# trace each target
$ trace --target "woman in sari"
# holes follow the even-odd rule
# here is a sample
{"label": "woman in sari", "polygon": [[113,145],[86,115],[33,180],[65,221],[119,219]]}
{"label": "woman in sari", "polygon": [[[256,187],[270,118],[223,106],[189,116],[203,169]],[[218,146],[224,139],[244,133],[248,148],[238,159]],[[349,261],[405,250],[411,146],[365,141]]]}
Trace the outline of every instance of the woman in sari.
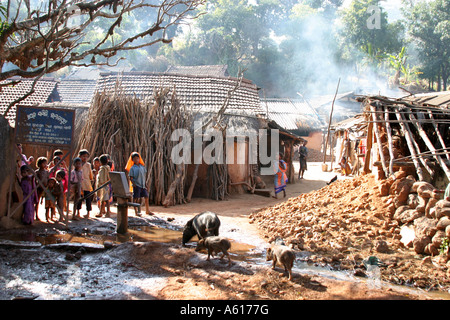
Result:
{"label": "woman in sari", "polygon": [[279,160],[274,163],[275,167],[274,170],[275,174],[274,181],[275,194],[274,198],[277,198],[278,192],[279,194],[282,190],[283,192],[283,197],[286,197],[286,190],[285,192],[287,180],[288,181],[286,173],[287,169],[287,165],[285,161],[283,159],[282,161],[283,155],[279,153]]}

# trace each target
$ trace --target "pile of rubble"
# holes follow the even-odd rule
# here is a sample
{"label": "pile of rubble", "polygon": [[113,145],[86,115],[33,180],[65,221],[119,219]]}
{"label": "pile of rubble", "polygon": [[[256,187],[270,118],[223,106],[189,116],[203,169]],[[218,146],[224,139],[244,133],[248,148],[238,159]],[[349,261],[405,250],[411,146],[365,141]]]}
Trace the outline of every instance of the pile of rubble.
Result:
{"label": "pile of rubble", "polygon": [[382,181],[379,187],[381,196],[387,196],[386,202],[389,217],[399,222],[401,226],[402,243],[408,247],[412,247],[416,253],[435,256],[439,254],[441,250],[448,255],[448,239],[450,239],[450,201],[444,200],[442,190],[437,190],[432,184],[425,182],[416,182],[413,176],[406,176],[405,171],[398,171],[394,176]]}
{"label": "pile of rubble", "polygon": [[[389,179],[378,181],[372,174],[348,179],[339,180],[318,190],[292,198],[280,204],[250,214],[250,222],[257,225],[269,243],[280,236],[294,249],[311,252],[308,261],[335,266],[340,269],[354,269],[363,268],[363,259],[374,255],[384,262],[385,269],[381,272],[384,279],[399,284],[409,283],[428,288],[438,283],[450,286],[450,258],[448,246],[450,217],[450,202],[442,200],[443,194],[436,191],[432,185],[422,182],[416,182],[412,176],[407,176],[405,172],[399,171]],[[409,275],[399,276],[405,271]]]}

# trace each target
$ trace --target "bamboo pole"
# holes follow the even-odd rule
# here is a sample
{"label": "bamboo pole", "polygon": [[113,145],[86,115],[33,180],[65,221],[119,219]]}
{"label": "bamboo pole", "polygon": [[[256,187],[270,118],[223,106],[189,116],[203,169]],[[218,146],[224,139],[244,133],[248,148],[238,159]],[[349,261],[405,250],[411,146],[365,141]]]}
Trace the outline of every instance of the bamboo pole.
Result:
{"label": "bamboo pole", "polygon": [[325,142],[324,153],[323,164],[325,164],[326,160],[327,149],[328,147],[328,142],[330,134],[330,129],[332,121],[332,117],[333,113],[335,100],[338,93],[339,88],[340,84],[340,79],[339,77],[338,83],[335,94],[332,104],[330,114],[329,125],[328,123],[327,137]]}
{"label": "bamboo pole", "polygon": [[366,173],[366,174],[371,172],[370,167],[371,156],[373,141],[373,124],[371,121],[368,126],[366,142],[366,154],[364,166],[364,173]]}
{"label": "bamboo pole", "polygon": [[[388,177],[388,170],[386,167],[385,159],[382,148],[382,144],[379,131],[378,128],[378,127],[375,123],[374,128],[374,130],[377,142],[379,154],[380,154],[380,158],[382,166],[384,172],[386,177]],[[375,121],[376,119],[376,114],[374,113],[372,113],[373,120]],[[369,107],[373,110],[375,110],[375,107],[371,106]]]}
{"label": "bamboo pole", "polygon": [[[422,169],[418,160],[417,159],[417,153],[414,146],[413,141],[412,135],[410,131],[402,121],[400,124],[401,128],[405,137],[407,144],[411,154],[414,156],[412,159],[418,175],[420,181],[424,181],[424,178]],[[396,112],[396,116],[400,121],[402,119],[402,115],[398,112]],[[399,111],[396,108],[395,111]]]}
{"label": "bamboo pole", "polygon": [[[446,146],[443,138],[440,132],[433,116],[433,113],[429,110],[428,109],[428,113],[436,132],[436,134],[441,144],[441,147],[445,149],[446,149]],[[449,161],[450,159],[450,153],[447,153],[446,156]]]}
{"label": "bamboo pole", "polygon": [[[386,129],[388,138],[389,156],[390,156],[389,163],[389,175],[392,175],[393,173],[393,163],[394,159],[393,146],[392,136],[391,132],[391,128],[389,118],[389,114],[386,112],[385,113]],[[385,112],[386,110],[387,112],[387,108],[385,108]]]}
{"label": "bamboo pole", "polygon": [[447,177],[450,181],[450,171],[441,157],[435,154],[436,150],[435,148],[429,139],[426,133],[423,129],[418,121],[412,113],[409,115],[412,122],[418,131],[423,140],[427,146],[433,153],[434,158],[437,160]]}

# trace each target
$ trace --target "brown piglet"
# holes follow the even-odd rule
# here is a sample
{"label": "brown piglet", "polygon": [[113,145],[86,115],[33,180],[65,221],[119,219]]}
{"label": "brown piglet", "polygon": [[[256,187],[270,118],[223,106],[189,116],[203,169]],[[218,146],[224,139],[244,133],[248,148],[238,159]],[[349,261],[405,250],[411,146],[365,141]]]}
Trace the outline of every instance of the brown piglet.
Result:
{"label": "brown piglet", "polygon": [[197,244],[196,251],[199,251],[203,249],[207,249],[208,253],[207,261],[208,260],[209,261],[211,254],[213,257],[215,252],[216,253],[222,252],[223,254],[221,258],[222,260],[225,255],[229,258],[228,259],[229,263],[227,264],[231,265],[231,260],[228,251],[231,247],[231,245],[230,241],[223,237],[217,236],[211,236],[199,240]]}
{"label": "brown piglet", "polygon": [[273,260],[272,269],[274,269],[277,262],[284,267],[285,271],[289,273],[289,280],[292,280],[292,269],[295,258],[295,253],[291,249],[284,245],[277,245],[275,244],[267,249],[266,260],[267,261]]}

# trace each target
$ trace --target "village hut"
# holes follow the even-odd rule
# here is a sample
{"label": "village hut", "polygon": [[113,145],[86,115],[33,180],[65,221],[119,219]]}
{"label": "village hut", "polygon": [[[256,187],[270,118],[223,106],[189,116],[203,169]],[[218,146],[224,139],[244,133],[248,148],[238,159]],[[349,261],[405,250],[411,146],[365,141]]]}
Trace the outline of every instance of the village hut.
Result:
{"label": "village hut", "polygon": [[365,155],[367,143],[367,123],[363,114],[359,114],[351,118],[346,119],[334,124],[330,126],[331,136],[330,147],[332,156],[331,163],[331,169],[339,167],[342,157],[346,157],[351,165],[353,175],[354,174],[358,175],[363,166],[365,159]]}
{"label": "village hut", "polygon": [[364,114],[367,124],[367,146],[364,171],[369,173],[371,163],[378,173],[380,178],[387,178],[400,169],[410,172],[420,181],[427,181],[438,187],[445,187],[450,180],[450,109],[450,92],[442,92],[407,96],[403,98],[393,99],[381,96],[368,96],[361,98],[364,108]]}
{"label": "village hut", "polygon": [[33,91],[32,90],[35,79],[27,79],[19,77],[13,77],[8,80],[1,81],[0,102],[0,112],[9,122],[11,126],[15,126],[16,114],[16,105],[19,104],[23,106],[34,106],[49,102],[60,101],[59,95],[57,89],[58,82],[53,78],[42,78],[36,81]]}
{"label": "village hut", "polygon": [[[202,127],[202,150],[206,149],[211,141],[205,141],[205,135],[208,129],[214,128],[222,131],[224,135],[232,133],[234,140],[224,139],[224,153],[226,159],[226,149],[232,144],[234,157],[241,154],[244,160],[223,164],[192,163],[186,166],[183,177],[183,184],[186,196],[181,202],[190,201],[191,196],[212,198],[218,200],[225,199],[229,193],[254,192],[257,187],[256,182],[261,181],[255,177],[259,174],[259,162],[251,163],[252,156],[250,132],[258,133],[259,129],[271,129],[265,120],[265,113],[261,106],[258,94],[258,87],[244,77],[237,78],[226,76],[223,72],[218,75],[209,75],[210,70],[206,75],[173,73],[173,72],[158,73],[148,72],[101,73],[97,83],[97,94],[107,100],[107,96],[119,96],[123,99],[136,99],[150,105],[154,105],[159,98],[163,102],[175,98],[180,106],[180,116],[189,119],[183,128],[192,130],[199,122]],[[121,162],[117,157],[125,157],[129,152],[120,153],[123,143],[109,143],[120,149],[108,148],[117,165]],[[91,142],[81,141],[79,147],[93,148],[97,154],[100,150],[98,143],[94,149]],[[164,97],[154,94],[165,89],[168,96]],[[165,188],[172,182],[169,178],[165,184]],[[280,134],[281,138],[291,139],[291,137]],[[116,169],[123,170],[123,166],[119,165]],[[170,130],[179,128],[173,126]],[[101,152],[108,152],[104,148]],[[91,108],[96,107],[94,102]]]}
{"label": "village hut", "polygon": [[[293,152],[293,160],[298,161],[299,157],[298,150],[299,144],[306,140],[309,152],[308,157],[308,161],[318,161],[321,153],[323,134],[325,123],[316,111],[308,101],[302,98],[295,99],[289,98],[263,98],[261,102],[262,106],[266,110],[268,119],[275,122],[286,131],[295,136],[299,137],[296,142]],[[293,176],[289,181],[294,181]]]}
{"label": "village hut", "polygon": [[167,68],[166,73],[184,75],[202,76],[223,77],[229,77],[228,69],[227,65],[207,65],[185,66],[174,66],[172,65]]}
{"label": "village hut", "polygon": [[333,109],[331,124],[336,123],[355,116],[362,111],[361,107],[361,103],[357,101],[357,95],[353,91],[349,92],[339,93],[335,95],[329,95],[313,96],[308,98],[308,102],[315,110],[318,114],[321,120],[327,124],[330,122],[330,116],[332,107]]}

